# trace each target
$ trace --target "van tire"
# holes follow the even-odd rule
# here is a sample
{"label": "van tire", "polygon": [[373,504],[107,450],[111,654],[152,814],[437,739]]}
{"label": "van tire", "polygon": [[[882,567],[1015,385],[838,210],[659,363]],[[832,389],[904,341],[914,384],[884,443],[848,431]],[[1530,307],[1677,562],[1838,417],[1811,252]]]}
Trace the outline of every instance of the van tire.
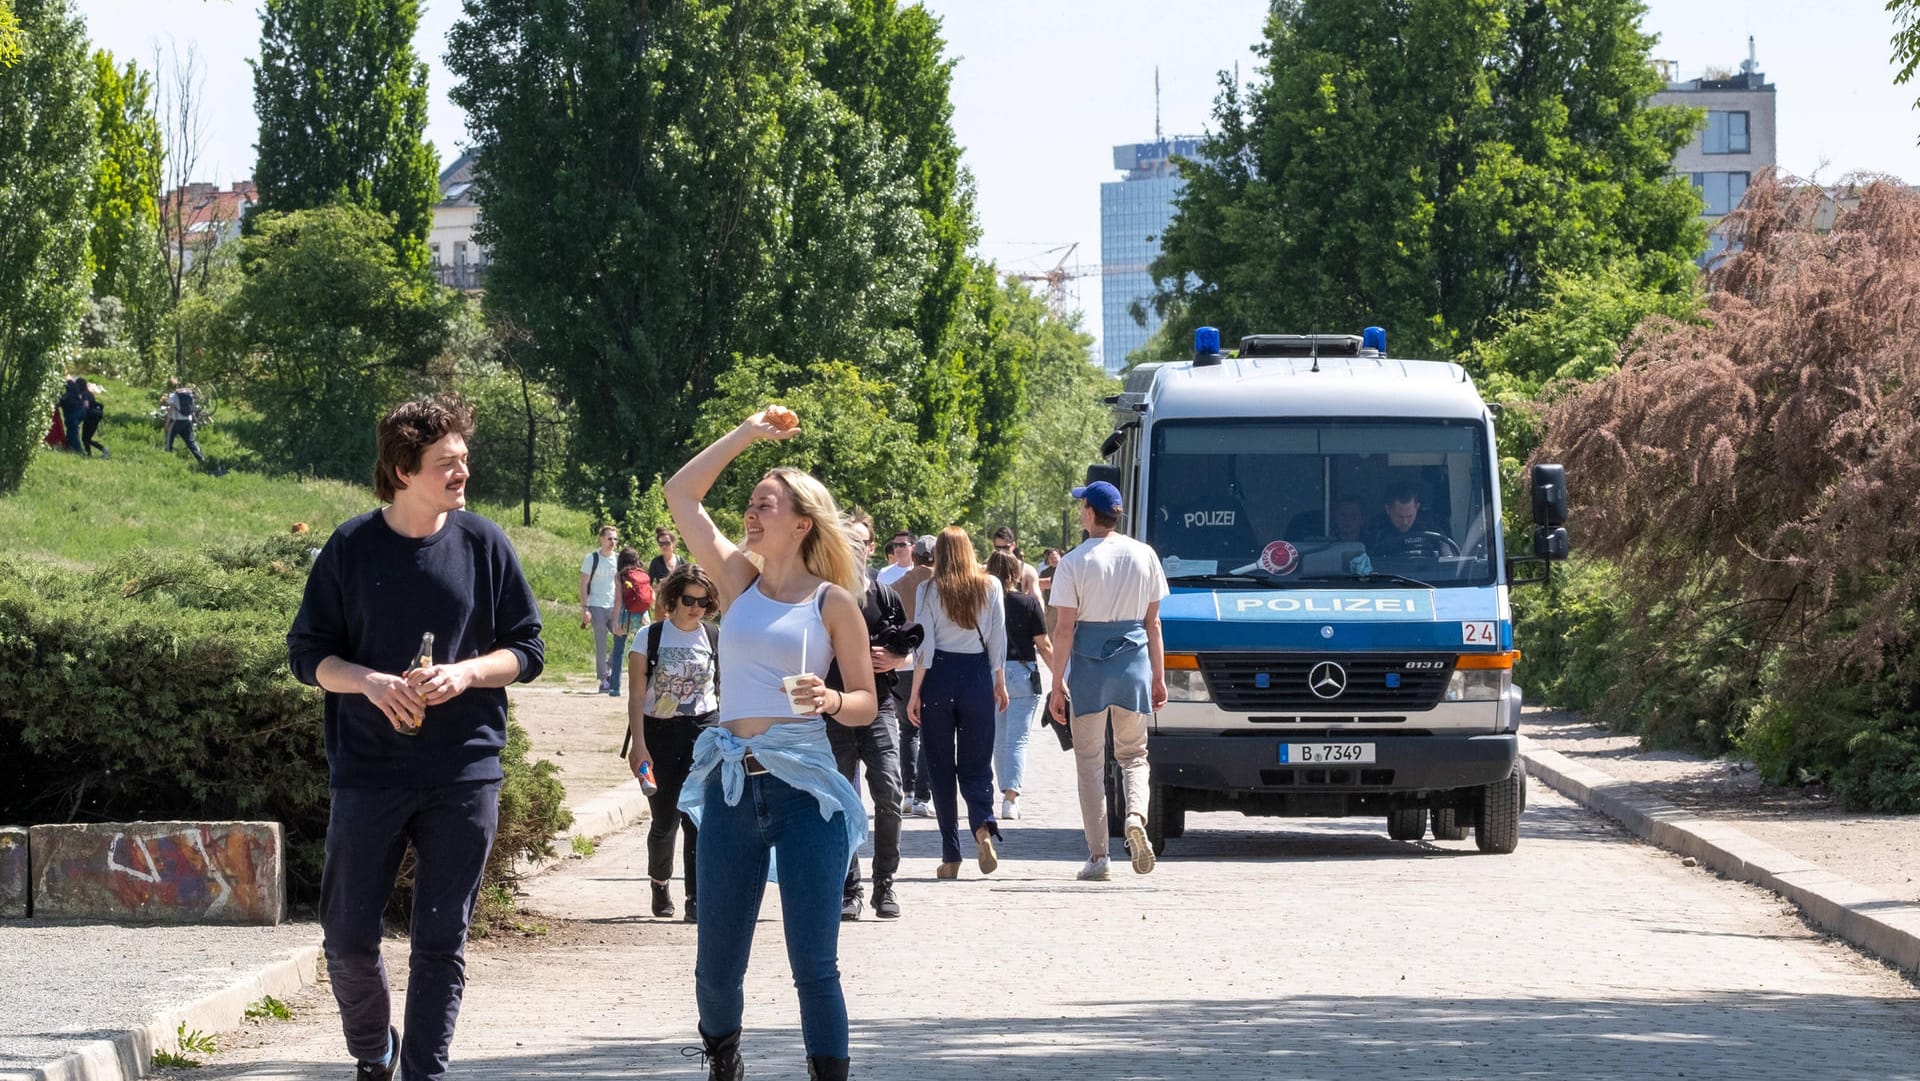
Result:
{"label": "van tire", "polygon": [[1474,832],[1476,846],[1483,853],[1504,854],[1513,852],[1517,847],[1519,836],[1519,822],[1525,803],[1525,776],[1523,764],[1516,762],[1507,778],[1486,786],[1482,791],[1480,812]]}
{"label": "van tire", "polygon": [[1451,841],[1465,840],[1468,834],[1468,826],[1459,822],[1459,812],[1454,808],[1435,808],[1432,812],[1431,829],[1434,840]]}
{"label": "van tire", "polygon": [[1388,832],[1391,839],[1398,841],[1419,841],[1425,836],[1428,811],[1422,807],[1389,810],[1387,817]]}
{"label": "van tire", "polygon": [[1153,785],[1150,789],[1149,803],[1146,815],[1146,833],[1156,858],[1164,854],[1168,837],[1174,835],[1167,832],[1174,816],[1178,814],[1178,799],[1165,786]]}

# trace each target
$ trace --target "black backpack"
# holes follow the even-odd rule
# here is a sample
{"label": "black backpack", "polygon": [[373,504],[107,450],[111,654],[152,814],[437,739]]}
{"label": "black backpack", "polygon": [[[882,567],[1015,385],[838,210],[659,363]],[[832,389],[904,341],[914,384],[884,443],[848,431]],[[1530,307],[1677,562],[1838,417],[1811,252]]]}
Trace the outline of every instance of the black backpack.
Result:
{"label": "black backpack", "polygon": [[172,394],[175,413],[179,419],[191,421],[194,417],[195,403],[193,391],[185,386],[175,390]]}

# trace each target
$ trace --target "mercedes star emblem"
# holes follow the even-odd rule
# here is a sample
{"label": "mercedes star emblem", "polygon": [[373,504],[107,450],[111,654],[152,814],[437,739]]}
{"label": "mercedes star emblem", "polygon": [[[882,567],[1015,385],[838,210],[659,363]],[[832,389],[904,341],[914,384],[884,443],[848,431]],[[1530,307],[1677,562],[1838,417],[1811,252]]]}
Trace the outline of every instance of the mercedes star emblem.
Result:
{"label": "mercedes star emblem", "polygon": [[1320,699],[1333,699],[1341,695],[1347,687],[1347,674],[1340,664],[1328,661],[1317,664],[1310,670],[1307,681],[1310,691]]}

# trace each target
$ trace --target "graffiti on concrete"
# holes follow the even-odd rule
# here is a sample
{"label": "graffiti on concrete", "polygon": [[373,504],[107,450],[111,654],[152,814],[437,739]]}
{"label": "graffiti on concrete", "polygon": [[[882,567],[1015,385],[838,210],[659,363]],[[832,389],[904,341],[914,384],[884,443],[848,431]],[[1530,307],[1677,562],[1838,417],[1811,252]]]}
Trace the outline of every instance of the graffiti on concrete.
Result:
{"label": "graffiti on concrete", "polygon": [[280,830],[272,823],[220,822],[158,822],[142,823],[46,825],[33,827],[30,839],[35,917],[183,922],[274,923],[280,919],[284,886]]}

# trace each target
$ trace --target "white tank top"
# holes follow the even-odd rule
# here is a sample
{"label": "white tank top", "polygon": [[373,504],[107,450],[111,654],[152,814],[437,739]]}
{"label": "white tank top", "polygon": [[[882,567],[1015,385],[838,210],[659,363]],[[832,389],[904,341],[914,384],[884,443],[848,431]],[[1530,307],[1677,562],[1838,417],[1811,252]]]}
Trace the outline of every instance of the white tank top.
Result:
{"label": "white tank top", "polygon": [[747,718],[794,718],[792,704],[783,687],[783,678],[807,672],[825,678],[833,656],[831,644],[819,609],[828,583],[823,583],[807,600],[794,604],[778,602],[761,593],[758,579],[733,602],[719,626],[721,689],[718,722]]}

